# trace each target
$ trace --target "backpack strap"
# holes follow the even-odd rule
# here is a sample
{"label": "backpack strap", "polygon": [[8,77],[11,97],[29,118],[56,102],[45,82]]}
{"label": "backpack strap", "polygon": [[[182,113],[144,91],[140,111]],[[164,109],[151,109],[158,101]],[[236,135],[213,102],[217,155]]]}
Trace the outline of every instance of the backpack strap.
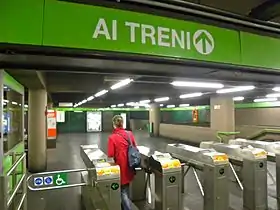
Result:
{"label": "backpack strap", "polygon": [[129,145],[132,145],[129,133],[127,132],[129,131],[125,131],[127,135],[128,138],[127,138],[123,135],[120,133],[115,133],[118,135],[122,137],[127,141]]}

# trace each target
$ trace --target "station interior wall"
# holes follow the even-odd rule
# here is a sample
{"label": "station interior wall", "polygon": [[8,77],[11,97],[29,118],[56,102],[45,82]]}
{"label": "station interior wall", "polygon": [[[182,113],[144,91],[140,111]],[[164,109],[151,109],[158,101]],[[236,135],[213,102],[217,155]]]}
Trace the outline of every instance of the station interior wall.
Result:
{"label": "station interior wall", "polygon": [[[165,110],[161,112],[161,125],[160,130],[162,136],[179,139],[183,136],[187,136],[191,139],[197,139],[204,138],[216,139],[216,131],[210,130],[210,110],[199,110],[199,119],[198,123],[192,123],[192,110]],[[245,109],[236,109],[235,112],[236,130],[242,133],[238,136],[244,138],[265,128],[280,128],[280,108],[247,108]],[[102,131],[111,131],[112,127],[111,120],[114,115],[126,112],[128,121],[127,124],[129,129],[133,130],[146,129],[149,121],[149,112],[148,111],[105,111],[102,115]],[[86,112],[65,111],[65,122],[57,124],[58,133],[86,133]],[[189,135],[194,135],[193,137]],[[169,136],[174,135],[176,136]]]}

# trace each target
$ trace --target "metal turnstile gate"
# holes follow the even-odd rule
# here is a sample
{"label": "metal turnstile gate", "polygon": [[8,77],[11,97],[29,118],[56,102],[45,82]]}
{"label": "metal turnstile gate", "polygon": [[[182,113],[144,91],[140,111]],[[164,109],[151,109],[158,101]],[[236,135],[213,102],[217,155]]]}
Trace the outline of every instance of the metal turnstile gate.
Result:
{"label": "metal turnstile gate", "polygon": [[131,186],[132,198],[135,201],[140,200],[144,200],[148,205],[150,209],[161,210],[165,209],[172,210],[181,210],[182,201],[181,200],[181,164],[179,160],[175,159],[169,154],[156,151],[150,149],[150,148],[142,146],[137,146],[141,154],[141,169],[137,170],[136,177],[133,182]]}
{"label": "metal turnstile gate", "polygon": [[[81,194],[84,207],[88,210],[96,210],[100,209],[105,210],[121,210],[120,191],[120,168],[115,164],[113,160],[109,158],[99,149],[97,145],[88,145],[84,146],[81,146],[81,155],[84,162],[87,168],[81,169],[75,169],[54,171],[34,174],[30,175],[27,179],[27,184],[28,188],[32,191],[38,191],[55,190],[76,187],[81,187]],[[81,179],[81,183],[71,183],[68,175],[72,173],[80,173]]]}
{"label": "metal turnstile gate", "polygon": [[[212,142],[201,142],[200,147],[203,148],[212,148],[217,151],[226,153],[229,157],[231,163],[230,167],[240,187],[243,192],[243,205],[244,209],[249,210],[267,210],[268,206],[267,189],[267,153],[263,149],[255,148],[245,148],[240,145],[230,145],[222,143]],[[242,177],[242,184],[233,166],[234,165],[243,168],[241,169],[242,173],[240,174]]]}
{"label": "metal turnstile gate", "polygon": [[[228,209],[229,205],[229,193],[227,177],[228,175],[228,168],[229,164],[227,155],[223,153],[219,153],[213,150],[199,148],[182,144],[168,144],[167,151],[174,157],[184,162],[187,167],[188,167],[185,173],[183,169],[181,172],[183,181],[186,174],[191,170],[193,171],[201,193],[204,199],[204,210],[223,210]],[[196,170],[202,171],[203,175],[203,185],[200,181]],[[182,182],[182,186],[184,187],[184,182]]]}

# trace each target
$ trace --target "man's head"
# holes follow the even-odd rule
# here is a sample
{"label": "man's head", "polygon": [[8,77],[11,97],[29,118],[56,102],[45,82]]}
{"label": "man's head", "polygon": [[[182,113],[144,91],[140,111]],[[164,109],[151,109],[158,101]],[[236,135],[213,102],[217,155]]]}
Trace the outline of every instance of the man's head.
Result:
{"label": "man's head", "polygon": [[112,119],[114,129],[115,128],[123,128],[123,119],[121,115],[115,115]]}

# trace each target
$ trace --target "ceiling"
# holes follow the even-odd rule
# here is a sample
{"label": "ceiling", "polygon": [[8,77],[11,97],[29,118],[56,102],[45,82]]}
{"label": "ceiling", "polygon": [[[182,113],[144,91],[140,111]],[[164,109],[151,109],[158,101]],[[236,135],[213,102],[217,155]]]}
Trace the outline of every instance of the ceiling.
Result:
{"label": "ceiling", "polygon": [[280,1],[276,0],[176,0],[170,1],[160,1],[163,2],[167,2],[171,4],[177,4],[184,5],[184,2],[188,2],[197,4],[213,8],[244,16],[265,21],[269,21],[276,22],[280,23]]}
{"label": "ceiling", "polygon": [[[264,96],[269,93],[273,92],[272,89],[278,83],[261,82],[255,81],[220,80],[193,78],[182,77],[133,75],[103,74],[60,72],[49,71],[39,72],[32,70],[7,70],[11,75],[26,87],[31,89],[38,88],[46,88],[49,94],[49,101],[53,102],[55,106],[62,102],[69,102],[75,104],[91,96],[104,89],[109,90],[107,94],[96,98],[80,106],[83,107],[108,107],[119,104],[131,102],[138,102],[141,100],[153,100],[160,97],[168,97],[171,99],[167,102],[162,102],[166,105],[171,104],[179,105],[178,104],[204,105],[209,104],[210,96],[214,95],[216,90],[207,88],[176,87],[170,84],[172,81],[179,80],[201,82],[215,82],[224,84],[226,88],[237,86],[252,85],[258,87],[253,91],[236,94],[231,94],[231,96],[244,96],[246,101],[252,101],[254,98]],[[130,78],[134,81],[128,85],[116,90],[110,90],[111,86],[126,78]],[[206,93],[203,97],[188,99],[180,99],[179,96],[183,94],[193,93],[198,92]],[[43,84],[37,81],[35,75],[39,75]]]}

